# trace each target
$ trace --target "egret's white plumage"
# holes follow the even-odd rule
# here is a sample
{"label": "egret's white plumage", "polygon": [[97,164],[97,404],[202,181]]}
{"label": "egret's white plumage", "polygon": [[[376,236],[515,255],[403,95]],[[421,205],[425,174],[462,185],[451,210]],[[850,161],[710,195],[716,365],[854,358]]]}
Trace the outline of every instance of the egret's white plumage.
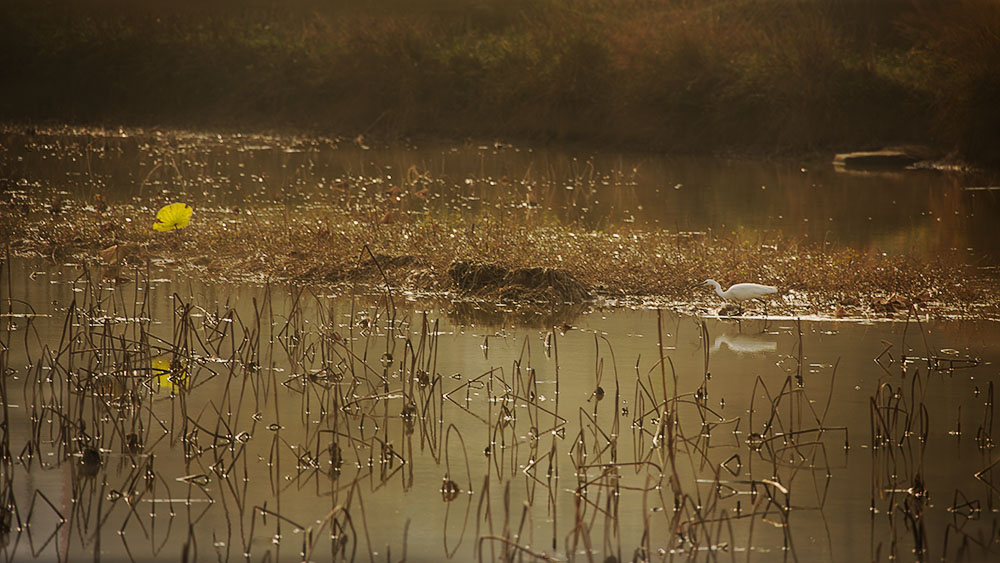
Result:
{"label": "egret's white plumage", "polygon": [[777,288],[770,286],[752,283],[741,283],[732,285],[726,291],[722,291],[720,284],[713,279],[708,279],[702,284],[714,287],[716,293],[721,297],[726,300],[734,301],[738,303],[750,299],[759,298],[771,294],[777,293]]}

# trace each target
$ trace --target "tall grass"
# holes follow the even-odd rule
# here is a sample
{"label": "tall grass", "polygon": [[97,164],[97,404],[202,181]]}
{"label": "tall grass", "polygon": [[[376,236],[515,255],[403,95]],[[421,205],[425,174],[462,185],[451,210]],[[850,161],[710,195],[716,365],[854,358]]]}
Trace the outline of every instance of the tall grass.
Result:
{"label": "tall grass", "polygon": [[1000,8],[985,1],[898,0],[889,2],[712,0],[707,2],[530,0],[511,3],[428,0],[412,4],[384,1],[363,8],[304,0],[290,4],[261,0],[245,3],[218,1],[206,6],[161,2],[138,4],[107,0],[85,4],[51,2],[41,5],[15,0],[4,5],[0,22],[0,58],[7,82],[0,97],[0,116],[8,119],[271,128],[306,128],[343,134],[505,136],[620,144],[692,151],[796,151],[919,142],[993,161],[1000,159],[995,61],[1000,60]]}

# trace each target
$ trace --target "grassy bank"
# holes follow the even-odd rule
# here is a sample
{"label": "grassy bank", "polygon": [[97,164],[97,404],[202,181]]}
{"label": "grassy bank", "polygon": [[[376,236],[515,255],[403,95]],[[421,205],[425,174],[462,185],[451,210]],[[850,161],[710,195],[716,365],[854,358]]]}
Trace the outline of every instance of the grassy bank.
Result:
{"label": "grassy bank", "polygon": [[127,275],[131,267],[167,262],[207,279],[260,282],[281,281],[338,286],[351,290],[355,284],[452,295],[521,304],[611,298],[623,304],[644,302],[679,303],[683,307],[718,307],[722,302],[707,289],[693,287],[709,273],[719,273],[723,284],[745,281],[775,283],[782,295],[768,306],[772,313],[817,314],[835,317],[881,316],[908,311],[911,305],[935,314],[996,318],[1000,313],[994,281],[947,259],[931,262],[914,257],[807,244],[773,235],[746,232],[725,238],[623,228],[594,232],[538,222],[519,214],[451,218],[446,224],[426,214],[385,214],[382,206],[352,200],[341,205],[291,209],[281,205],[240,208],[198,208],[190,226],[178,231],[157,232],[151,227],[163,197],[106,208],[79,201],[60,201],[57,214],[53,202],[19,196],[0,203],[0,237],[14,254],[45,257],[56,263],[73,259],[104,268],[105,276]]}
{"label": "grassy bank", "polygon": [[207,5],[190,2],[29,2],[13,0],[0,7],[0,67],[5,68],[0,117],[10,120],[244,128],[298,128],[339,134],[497,136],[650,147],[676,151],[796,152],[917,142],[986,162],[1000,162],[1000,82],[994,65],[1000,58],[1000,8],[995,2],[915,0],[861,3],[837,0],[583,1],[564,0],[376,2],[359,11],[336,2],[215,1]]}

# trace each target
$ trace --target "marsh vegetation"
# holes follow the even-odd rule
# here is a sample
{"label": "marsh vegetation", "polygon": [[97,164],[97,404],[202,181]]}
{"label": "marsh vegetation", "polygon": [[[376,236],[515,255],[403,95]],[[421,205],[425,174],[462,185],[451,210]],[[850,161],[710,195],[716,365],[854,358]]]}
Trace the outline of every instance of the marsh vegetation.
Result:
{"label": "marsh vegetation", "polygon": [[468,2],[451,0],[353,2],[299,1],[129,2],[102,0],[84,3],[11,0],[0,8],[0,67],[5,69],[0,115],[7,120],[71,122],[75,124],[291,130],[398,138],[414,135],[571,141],[687,152],[790,153],[917,143],[985,162],[998,163],[1000,120],[995,62],[1000,58],[1000,8],[990,0],[788,1],[781,0],[641,1],[533,0]]}
{"label": "marsh vegetation", "polygon": [[[168,262],[191,273],[218,280],[279,281],[346,287],[354,283],[505,303],[598,301],[621,305],[666,304],[692,311],[719,305],[712,292],[692,289],[692,284],[716,276],[724,283],[755,281],[780,286],[781,294],[769,303],[770,313],[860,318],[899,316],[915,307],[925,314],[982,318],[997,317],[995,218],[999,210],[994,192],[977,187],[990,179],[966,173],[915,171],[853,174],[834,171],[828,162],[761,164],[736,161],[671,159],[645,154],[594,155],[535,150],[506,145],[370,148],[349,140],[306,137],[204,135],[178,132],[8,131],[2,163],[7,178],[0,223],[12,254],[122,267]],[[157,209],[180,200],[197,210],[189,226],[169,233],[153,230]]]}

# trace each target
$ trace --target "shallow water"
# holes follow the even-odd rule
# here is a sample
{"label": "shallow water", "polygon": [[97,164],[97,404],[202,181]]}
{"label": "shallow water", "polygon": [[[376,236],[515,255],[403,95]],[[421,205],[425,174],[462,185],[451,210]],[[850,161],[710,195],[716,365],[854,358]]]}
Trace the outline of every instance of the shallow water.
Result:
{"label": "shallow water", "polygon": [[[665,558],[831,561],[935,558],[995,561],[999,550],[992,395],[1000,352],[998,323],[929,321],[862,323],[699,319],[665,310],[593,310],[552,319],[555,330],[527,328],[447,302],[413,302],[398,294],[353,299],[300,288],[208,285],[167,271],[130,272],[134,281],[117,285],[101,281],[101,271],[16,259],[0,273],[3,307],[4,433],[3,493],[11,523],[2,548],[6,560],[151,560],[156,559],[284,561],[344,559],[438,561],[449,555],[457,561],[545,554],[557,560]],[[659,426],[665,386],[676,425]],[[87,449],[96,449],[101,464],[83,462]],[[668,362],[660,370],[658,341]],[[448,480],[459,490],[441,493]]]}
{"label": "shallow water", "polygon": [[541,215],[538,219],[597,229],[627,225],[681,232],[705,232],[724,237],[742,230],[779,232],[799,240],[849,245],[868,251],[904,252],[934,260],[948,253],[969,264],[996,264],[1000,249],[995,223],[1000,215],[1000,190],[990,189],[996,178],[981,174],[924,170],[868,172],[836,171],[830,159],[773,163],[635,153],[608,153],[490,144],[367,147],[362,140],[199,134],[178,132],[54,131],[29,132],[10,130],[0,133],[0,177],[6,182],[3,191],[61,192],[86,205],[99,193],[112,203],[157,193],[199,206],[236,206],[271,202],[295,206],[322,206],[346,196],[372,198],[390,192],[402,212],[447,215],[522,209]]}

